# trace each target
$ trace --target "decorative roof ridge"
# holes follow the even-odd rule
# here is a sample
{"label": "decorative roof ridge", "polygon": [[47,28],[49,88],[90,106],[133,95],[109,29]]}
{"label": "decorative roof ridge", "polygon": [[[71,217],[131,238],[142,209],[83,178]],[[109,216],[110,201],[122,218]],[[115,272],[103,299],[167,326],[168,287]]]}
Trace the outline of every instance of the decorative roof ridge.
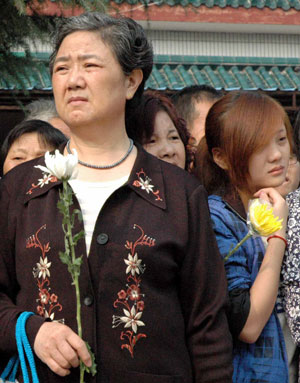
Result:
{"label": "decorative roof ridge", "polygon": [[[176,65],[180,64],[187,65],[197,65],[201,64],[216,65],[248,65],[281,66],[296,66],[300,65],[300,58],[296,57],[269,57],[247,56],[219,56],[187,55],[171,55],[155,54],[154,57],[154,64],[158,65],[162,65],[166,64],[171,65]],[[42,61],[49,62],[50,52],[31,52],[32,58],[38,61]],[[25,57],[25,52],[14,52],[15,55],[19,57]]]}
{"label": "decorative roof ridge", "polygon": [[158,65],[161,64],[166,64],[179,65],[177,64],[190,65],[206,64],[215,65],[255,65],[274,66],[272,65],[281,66],[291,66],[300,65],[300,58],[296,57],[295,58],[271,57],[238,56],[203,56],[181,55],[166,55],[158,54],[154,56],[154,64]]}
{"label": "decorative roof ridge", "polygon": [[172,7],[176,6],[180,6],[184,8],[191,6],[197,8],[201,6],[208,8],[214,8],[214,7],[223,9],[226,8],[243,8],[248,9],[252,8],[263,9],[267,8],[273,10],[277,9],[281,9],[287,11],[291,9],[300,10],[300,0],[114,0],[110,2],[119,5],[128,3],[126,4],[133,6],[139,6],[143,5],[146,10],[153,5],[159,7],[166,5]]}

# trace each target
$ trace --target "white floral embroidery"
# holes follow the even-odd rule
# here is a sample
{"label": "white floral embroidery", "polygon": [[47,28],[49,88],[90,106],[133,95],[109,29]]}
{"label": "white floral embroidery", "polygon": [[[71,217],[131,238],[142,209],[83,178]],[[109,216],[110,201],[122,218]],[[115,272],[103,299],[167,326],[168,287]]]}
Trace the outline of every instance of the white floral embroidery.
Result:
{"label": "white floral embroidery", "polygon": [[138,259],[138,256],[136,252],[133,258],[131,254],[128,254],[128,260],[124,259],[125,264],[128,265],[126,269],[126,274],[130,273],[134,276],[136,273],[139,274],[144,271],[144,267],[142,264],[142,260]]}
{"label": "white floral embroidery", "polygon": [[144,322],[140,320],[142,315],[142,311],[138,312],[136,312],[135,306],[132,306],[130,313],[127,309],[123,309],[125,316],[113,316],[113,329],[122,323],[124,324],[124,328],[128,328],[131,327],[135,334],[136,333],[137,333],[138,326],[145,326]]}
{"label": "white floral embroidery", "polygon": [[139,176],[139,180],[141,188],[141,189],[146,191],[149,195],[150,192],[153,192],[154,185],[150,184],[151,179],[147,177],[146,178],[145,180],[140,177]]}
{"label": "white floral embroidery", "polygon": [[53,182],[57,182],[57,178],[51,175],[47,174],[43,174],[43,178],[38,179],[38,183],[36,184],[33,183],[31,186],[31,187],[26,193],[26,194],[31,195],[35,189],[40,188],[41,188],[46,185],[50,182],[55,183]]}
{"label": "white floral embroidery", "polygon": [[50,318],[48,319],[54,320],[55,315],[54,312],[49,316],[49,314],[47,310],[44,311],[44,317],[46,318]]}
{"label": "white floral embroidery", "polygon": [[[36,233],[27,238],[26,243],[26,249],[40,249],[42,256],[40,256],[40,262],[35,264],[38,266],[33,268],[33,275],[36,280],[37,285],[39,293],[38,299],[36,299],[37,305],[37,313],[41,316],[54,320],[55,312],[62,311],[62,306],[59,302],[58,296],[53,292],[51,288],[50,277],[50,272],[51,262],[48,262],[48,259],[46,255],[50,250],[50,242],[44,243],[39,237],[40,232],[46,229],[46,224],[43,224],[36,232]],[[58,320],[63,323],[64,319]]]}
{"label": "white floral embroidery", "polygon": [[48,174],[44,174],[43,177],[44,178],[38,179],[38,184],[37,184],[38,186],[43,187],[43,186],[48,184],[53,178],[53,176]]}
{"label": "white floral embroidery", "polygon": [[38,278],[43,277],[44,280],[46,277],[46,276],[50,277],[50,273],[49,269],[51,265],[51,262],[48,262],[47,256],[46,258],[45,256],[44,260],[41,256],[40,258],[40,262],[35,265],[37,265],[37,269],[36,269],[38,272]]}
{"label": "white floral embroidery", "polygon": [[134,358],[134,349],[137,343],[140,339],[147,338],[147,335],[138,328],[141,326],[146,326],[141,318],[145,308],[145,295],[141,290],[141,285],[143,273],[145,272],[146,266],[138,256],[136,249],[139,246],[146,246],[151,247],[155,246],[155,239],[145,234],[144,230],[138,225],[134,223],[133,228],[134,230],[138,229],[140,233],[139,237],[134,242],[126,240],[125,248],[129,250],[128,259],[124,259],[125,264],[127,265],[126,270],[126,289],[121,289],[117,294],[117,299],[115,300],[113,305],[116,310],[120,306],[121,306],[125,315],[112,315],[112,328],[116,328],[120,325],[124,325],[124,330],[121,330],[120,339],[123,343],[121,345],[121,349],[127,349],[129,352],[132,358]]}
{"label": "white floral embroidery", "polygon": [[144,322],[140,321],[141,315],[142,317],[142,312],[137,312],[136,314],[135,306],[132,306],[131,311],[130,313],[127,309],[123,309],[123,311],[126,316],[120,317],[120,320],[125,323],[125,328],[132,327],[132,329],[134,332],[135,334],[137,331],[137,327],[140,326],[145,326]]}
{"label": "white floral embroidery", "polygon": [[153,189],[155,186],[151,184],[151,180],[152,181],[150,177],[148,177],[143,169],[140,170],[140,171],[136,173],[138,178],[139,179],[135,180],[134,179],[133,186],[140,188],[142,189],[140,190],[145,190],[147,193],[148,194],[152,193],[155,197],[155,201],[163,201],[159,194],[160,194],[160,191],[158,190],[154,191]]}

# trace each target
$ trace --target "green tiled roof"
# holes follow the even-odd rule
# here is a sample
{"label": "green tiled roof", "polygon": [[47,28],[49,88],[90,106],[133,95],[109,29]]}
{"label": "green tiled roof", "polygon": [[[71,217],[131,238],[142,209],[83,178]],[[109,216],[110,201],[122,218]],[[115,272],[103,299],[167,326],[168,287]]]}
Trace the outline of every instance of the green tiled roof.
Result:
{"label": "green tiled roof", "polygon": [[259,9],[268,8],[273,10],[279,8],[287,11],[290,9],[300,10],[300,0],[113,0],[118,5],[125,3],[132,5],[144,5],[146,9],[148,5],[155,4],[159,6],[166,4],[170,6],[174,6],[178,5],[183,7],[190,6],[199,7],[202,5],[211,8],[216,6],[222,8],[230,7],[234,8],[238,8],[240,7],[248,9],[254,7]]}
{"label": "green tiled roof", "polygon": [[[204,56],[184,56],[156,55],[153,70],[149,78],[146,83],[146,89],[163,90],[179,90],[186,86],[198,84],[208,84],[218,89],[222,89],[228,91],[237,89],[248,90],[281,91],[300,91],[300,59],[294,58],[271,58]],[[47,91],[51,90],[51,81],[48,69],[48,58],[47,54],[37,54],[34,67],[25,68],[26,74],[24,78],[27,90],[32,90]],[[12,81],[6,81],[0,76],[0,91],[15,89],[21,89]]]}
{"label": "green tiled roof", "polygon": [[155,58],[155,63],[154,68],[146,84],[146,88],[161,90],[179,90],[186,86],[198,84],[207,84],[219,89],[227,90],[228,91],[237,89],[250,90],[281,91],[300,91],[300,59],[270,58],[240,57],[200,56],[179,56],[157,55]]}

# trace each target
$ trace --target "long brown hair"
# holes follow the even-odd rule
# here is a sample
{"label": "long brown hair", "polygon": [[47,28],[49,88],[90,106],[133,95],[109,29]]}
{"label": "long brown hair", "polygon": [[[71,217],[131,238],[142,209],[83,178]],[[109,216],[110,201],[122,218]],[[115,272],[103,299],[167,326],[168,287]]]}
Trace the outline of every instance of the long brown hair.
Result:
{"label": "long brown hair", "polygon": [[[291,148],[293,147],[292,138],[292,128],[288,117],[282,106],[275,100],[266,94],[258,92],[242,91],[234,91],[227,94],[214,104],[207,115],[206,121],[205,136],[201,141],[197,149],[195,157],[195,167],[194,172],[197,177],[201,179],[209,194],[221,189],[226,189],[231,185],[242,190],[248,189],[248,181],[249,171],[248,167],[250,157],[253,153],[262,148],[267,144],[274,133],[273,127],[283,123],[286,128],[288,140]],[[214,162],[212,152],[213,148],[220,148],[225,155],[228,165],[228,171],[223,170]]]}

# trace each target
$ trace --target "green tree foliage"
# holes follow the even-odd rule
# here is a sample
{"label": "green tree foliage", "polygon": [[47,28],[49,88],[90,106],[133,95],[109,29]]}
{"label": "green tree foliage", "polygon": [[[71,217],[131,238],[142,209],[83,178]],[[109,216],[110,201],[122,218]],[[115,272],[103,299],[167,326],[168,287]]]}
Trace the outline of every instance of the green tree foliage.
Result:
{"label": "green tree foliage", "polygon": [[[11,91],[14,95],[16,89],[25,90],[29,72],[25,69],[34,66],[34,58],[31,51],[37,42],[49,42],[49,38],[58,22],[60,21],[60,17],[47,16],[40,13],[39,7],[42,7],[46,0],[0,0],[0,81],[5,84],[13,84]],[[63,9],[75,9],[77,6],[85,11],[90,11],[95,10],[105,12],[106,0],[50,0],[50,2],[57,4],[57,6]],[[18,54],[15,52],[23,52]]]}

